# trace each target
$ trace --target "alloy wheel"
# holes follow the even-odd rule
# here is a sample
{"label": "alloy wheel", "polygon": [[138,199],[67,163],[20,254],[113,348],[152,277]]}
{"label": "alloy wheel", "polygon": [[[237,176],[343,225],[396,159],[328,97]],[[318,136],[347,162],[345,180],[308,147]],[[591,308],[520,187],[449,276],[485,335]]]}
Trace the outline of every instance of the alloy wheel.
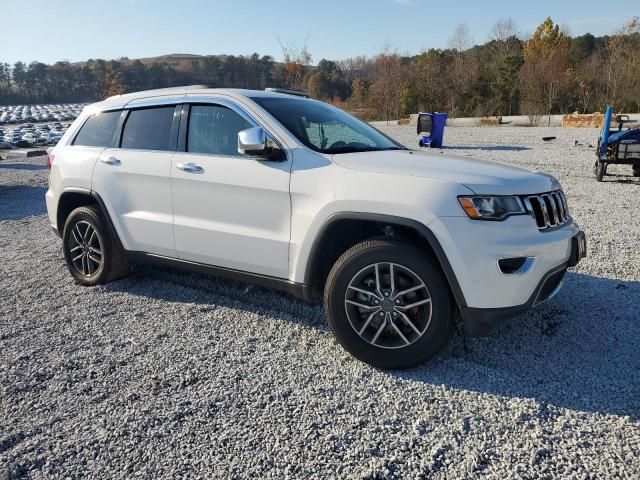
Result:
{"label": "alloy wheel", "polygon": [[69,238],[68,245],[71,261],[78,273],[86,277],[94,275],[100,268],[103,263],[103,248],[101,239],[95,228],[88,221],[79,221],[73,227]]}
{"label": "alloy wheel", "polygon": [[391,349],[404,348],[414,343],[423,335],[430,325],[432,314],[432,304],[429,289],[416,273],[404,266],[394,263],[377,263],[366,266],[354,275],[348,285],[345,295],[345,307],[347,316],[351,326],[362,339],[377,347]]}

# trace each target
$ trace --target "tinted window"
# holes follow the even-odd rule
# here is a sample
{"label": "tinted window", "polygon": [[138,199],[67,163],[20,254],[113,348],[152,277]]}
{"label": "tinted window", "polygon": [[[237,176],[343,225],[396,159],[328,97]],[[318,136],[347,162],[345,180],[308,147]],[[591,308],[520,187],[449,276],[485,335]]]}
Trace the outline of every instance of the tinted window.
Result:
{"label": "tinted window", "polygon": [[189,125],[187,139],[187,152],[220,155],[238,155],[237,148],[237,140],[238,132],[253,126],[237,113],[228,108],[214,105],[206,106],[193,105],[190,110]]}
{"label": "tinted window", "polygon": [[122,135],[121,148],[155,150],[174,150],[170,145],[171,131],[175,107],[172,106],[168,107],[163,107],[134,110],[130,111],[125,124]]}
{"label": "tinted window", "polygon": [[74,145],[87,146],[106,147],[110,145],[112,137],[115,131],[121,112],[118,111],[99,113],[88,118],[78,133],[73,143]]}

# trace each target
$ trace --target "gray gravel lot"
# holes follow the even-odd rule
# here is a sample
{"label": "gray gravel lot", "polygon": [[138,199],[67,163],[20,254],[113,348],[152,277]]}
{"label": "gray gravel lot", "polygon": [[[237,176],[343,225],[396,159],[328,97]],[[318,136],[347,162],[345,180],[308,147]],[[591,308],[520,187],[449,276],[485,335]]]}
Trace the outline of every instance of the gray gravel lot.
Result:
{"label": "gray gravel lot", "polygon": [[[439,356],[421,367],[399,372],[376,370],[351,358],[334,341],[323,320],[321,308],[255,287],[167,269],[139,268],[128,278],[102,287],[86,288],[74,285],[64,263],[59,239],[48,229],[43,198],[48,173],[40,160],[0,161],[0,477],[183,478],[471,478],[638,478],[640,474],[640,253],[639,179],[630,178],[631,167],[618,167],[619,175],[597,184],[592,173],[593,149],[573,144],[594,142],[596,130],[525,128],[449,128],[445,140],[451,152],[534,167],[557,176],[567,192],[572,213],[588,235],[589,257],[568,275],[564,290],[556,299],[497,328],[489,337],[465,340],[457,334]],[[383,127],[387,132],[407,144],[416,145],[413,127]],[[544,135],[557,135],[555,142],[542,142]]]}

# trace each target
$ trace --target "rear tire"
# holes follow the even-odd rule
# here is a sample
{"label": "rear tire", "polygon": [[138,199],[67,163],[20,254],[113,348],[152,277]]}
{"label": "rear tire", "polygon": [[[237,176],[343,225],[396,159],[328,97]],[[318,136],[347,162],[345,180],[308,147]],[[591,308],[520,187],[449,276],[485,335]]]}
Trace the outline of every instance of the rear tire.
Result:
{"label": "rear tire", "polygon": [[373,366],[383,368],[406,368],[423,362],[438,353],[450,337],[453,325],[452,300],[447,283],[435,261],[419,249],[409,244],[391,240],[369,240],[356,245],[344,253],[336,262],[330,272],[325,286],[324,307],[329,324],[339,343],[356,358]]}
{"label": "rear tire", "polygon": [[99,211],[94,207],[88,206],[77,208],[70,213],[66,220],[63,232],[63,249],[67,266],[72,276],[78,284],[89,286],[107,283],[124,276],[129,272],[129,265],[126,255],[114,233]]}

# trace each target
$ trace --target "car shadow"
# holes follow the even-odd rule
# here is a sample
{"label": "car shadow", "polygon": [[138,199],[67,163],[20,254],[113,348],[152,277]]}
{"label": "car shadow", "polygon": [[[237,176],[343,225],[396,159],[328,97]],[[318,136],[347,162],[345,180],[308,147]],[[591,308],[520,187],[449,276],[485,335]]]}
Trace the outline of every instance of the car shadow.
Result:
{"label": "car shadow", "polygon": [[19,163],[8,163],[5,161],[0,163],[0,169],[27,170],[40,170],[47,169],[47,166],[43,164]]}
{"label": "car shadow", "polygon": [[13,220],[18,220],[29,216],[40,215],[46,212],[45,197],[46,187],[25,185],[0,185],[0,221]]}
{"label": "car shadow", "polygon": [[568,272],[564,288],[556,298],[500,325],[487,337],[463,340],[459,335],[435,361],[412,369],[387,373],[397,378],[498,395],[510,398],[533,398],[541,404],[604,414],[628,415],[637,420],[640,416],[640,282],[610,279]]}
{"label": "car shadow", "polygon": [[117,282],[109,283],[100,287],[111,291],[125,291],[129,294],[173,302],[199,304],[210,307],[221,307],[235,308],[258,314],[263,314],[326,330],[322,309],[317,305],[302,301],[288,294],[271,290],[257,286],[214,276],[175,268],[144,265],[135,265],[129,276]]}
{"label": "car shadow", "polygon": [[[466,338],[456,332],[444,350],[432,360],[412,369],[379,372],[401,381],[417,382],[450,389],[480,392],[512,399],[530,398],[538,402],[544,411],[550,406],[604,414],[626,415],[640,419],[640,287],[640,282],[615,280],[568,272],[565,286],[558,297],[522,315],[504,322],[484,338]],[[245,310],[328,332],[321,306],[298,301],[287,295],[233,281],[167,268],[140,266],[128,278],[99,287],[109,291],[125,291],[129,294],[167,301],[199,304],[202,311],[220,306]]]}
{"label": "car shadow", "polygon": [[602,182],[627,184],[638,185],[640,186],[640,178],[633,175],[629,175],[612,173],[607,175],[603,177]]}
{"label": "car shadow", "polygon": [[442,150],[469,150],[492,151],[523,151],[530,150],[530,147],[518,146],[447,146],[449,145],[441,147]]}

